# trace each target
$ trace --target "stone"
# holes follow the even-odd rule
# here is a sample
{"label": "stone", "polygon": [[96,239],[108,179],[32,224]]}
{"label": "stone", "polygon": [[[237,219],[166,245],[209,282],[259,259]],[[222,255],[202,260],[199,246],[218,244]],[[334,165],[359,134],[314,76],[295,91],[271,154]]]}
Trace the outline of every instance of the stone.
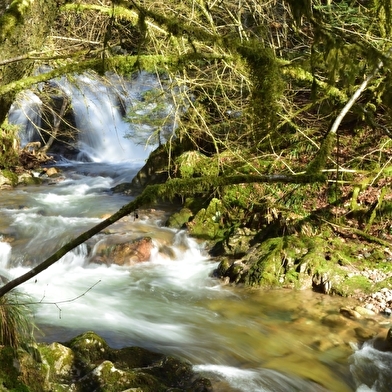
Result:
{"label": "stone", "polygon": [[374,339],[374,347],[379,350],[382,351],[386,352],[387,351],[392,351],[392,328],[389,328],[385,337],[385,338],[378,336],[378,337]]}
{"label": "stone", "polygon": [[86,363],[91,363],[95,361],[104,359],[108,355],[109,347],[104,339],[92,331],[89,331],[76,337],[65,343],[65,346],[69,347],[74,353],[78,360],[82,361]]}
{"label": "stone", "polygon": [[173,214],[169,217],[166,223],[166,226],[171,228],[180,229],[184,227],[189,222],[193,215],[192,211],[188,208],[182,208],[180,211]]}
{"label": "stone", "polygon": [[347,322],[345,318],[340,315],[331,314],[326,316],[322,319],[322,323],[327,326],[330,327],[334,328],[338,328],[346,326]]}
{"label": "stone", "polygon": [[376,314],[375,312],[371,310],[360,306],[357,306],[353,309],[361,315],[365,317],[374,316]]}
{"label": "stone", "polygon": [[140,262],[144,262],[150,260],[152,249],[155,247],[151,237],[142,237],[134,240],[122,240],[125,242],[112,243],[101,241],[95,248],[92,256],[90,262],[109,265],[112,264],[116,264],[122,266],[130,266]]}
{"label": "stone", "polygon": [[59,174],[58,170],[54,167],[51,167],[46,170],[46,175],[49,177],[55,176]]}
{"label": "stone", "polygon": [[344,307],[340,309],[340,315],[341,313],[344,317],[352,319],[358,319],[362,317],[361,314],[354,310],[346,307]]}
{"label": "stone", "polygon": [[388,308],[385,308],[383,312],[385,315],[390,316],[392,313],[392,309]]}
{"label": "stone", "polygon": [[374,330],[366,328],[360,327],[356,327],[354,330],[357,337],[361,340],[363,340],[363,341],[372,339],[376,334]]}
{"label": "stone", "polygon": [[0,170],[0,189],[3,189],[12,188],[14,184],[13,183],[10,178],[7,177],[3,175],[3,174]]}

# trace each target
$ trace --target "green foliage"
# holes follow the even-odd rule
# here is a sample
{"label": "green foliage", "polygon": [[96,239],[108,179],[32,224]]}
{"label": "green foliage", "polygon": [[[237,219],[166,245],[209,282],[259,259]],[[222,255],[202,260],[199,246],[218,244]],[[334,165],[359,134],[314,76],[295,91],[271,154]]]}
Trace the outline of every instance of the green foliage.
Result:
{"label": "green foliage", "polygon": [[0,169],[10,169],[14,168],[19,165],[19,139],[17,134],[18,132],[18,127],[13,125],[8,124],[8,122],[4,122],[0,129]]}
{"label": "green foliage", "polygon": [[210,158],[197,151],[189,151],[184,153],[177,158],[175,162],[176,166],[181,178],[187,178],[218,175],[219,169],[217,164],[216,159]]}

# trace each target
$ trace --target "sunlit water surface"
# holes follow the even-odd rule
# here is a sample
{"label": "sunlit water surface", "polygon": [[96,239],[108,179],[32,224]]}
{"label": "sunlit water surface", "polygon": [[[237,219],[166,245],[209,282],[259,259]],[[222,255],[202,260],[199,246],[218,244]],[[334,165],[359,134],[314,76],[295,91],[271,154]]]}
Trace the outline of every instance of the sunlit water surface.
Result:
{"label": "sunlit water surface", "polygon": [[[56,341],[63,342],[87,330],[93,330],[103,336],[111,346],[116,348],[135,345],[178,356],[191,362],[196,370],[213,380],[214,391],[223,392],[299,392],[392,391],[392,354],[376,350],[371,340],[359,348],[354,328],[362,327],[386,333],[390,325],[389,319],[361,320],[356,322],[347,319],[339,328],[324,321],[326,316],[339,314],[340,306],[350,304],[347,299],[326,296],[309,291],[299,292],[287,290],[261,291],[227,287],[211,276],[218,262],[209,258],[202,245],[188,237],[185,232],[171,230],[164,227],[168,209],[177,208],[169,205],[163,209],[151,206],[139,212],[139,220],[130,215],[68,254],[51,267],[19,288],[29,296],[40,331],[36,339],[48,342]],[[0,192],[0,275],[11,278],[20,275],[49,256],[68,241],[93,226],[131,200],[127,197],[109,192],[112,187],[123,182],[130,182],[147,157],[149,150],[124,137],[133,126],[123,121],[119,100],[126,108],[141,99],[141,92],[157,87],[157,80],[142,72],[138,77],[127,81],[103,83],[91,75],[76,75],[77,85],[64,78],[55,81],[70,98],[79,130],[80,159],[88,158],[91,163],[62,162],[62,180],[53,179],[51,186],[25,187]],[[135,238],[150,236],[156,244],[150,261],[127,267],[94,264],[90,260],[96,245],[110,234]],[[30,92],[10,110],[9,121],[23,126],[25,143],[34,135],[33,121],[39,127],[41,101]],[[172,252],[159,252],[161,246],[170,247]]]}
{"label": "sunlit water surface", "polygon": [[[83,245],[69,253],[53,266],[21,287],[32,299],[37,324],[41,330],[38,339],[44,341],[64,341],[85,330],[93,330],[102,335],[112,347],[139,346],[158,351],[177,355],[192,362],[196,370],[213,378],[215,391],[388,391],[391,354],[377,352],[370,343],[355,352],[355,335],[348,319],[346,328],[339,329],[327,327],[321,320],[328,314],[337,314],[341,305],[348,304],[348,300],[326,296],[308,291],[302,292],[283,290],[260,291],[226,287],[211,276],[218,263],[209,259],[201,244],[188,237],[184,231],[175,231],[162,226],[168,214],[158,209],[148,208],[139,212],[139,219],[129,216],[110,228],[111,232],[134,234],[134,238],[147,235],[152,237],[156,246],[150,261],[127,267],[99,265],[88,262],[94,243],[102,238],[103,234],[97,235],[89,245]],[[18,276],[48,256],[68,240],[101,221],[103,215],[114,212],[132,199],[111,193],[110,189],[116,181],[116,176],[107,168],[99,173],[95,166],[91,177],[87,164],[63,168],[65,181],[38,187],[24,187],[0,193],[0,231],[3,239],[0,243],[0,263],[5,275]],[[171,247],[176,257],[169,258],[158,251],[161,244]]]}

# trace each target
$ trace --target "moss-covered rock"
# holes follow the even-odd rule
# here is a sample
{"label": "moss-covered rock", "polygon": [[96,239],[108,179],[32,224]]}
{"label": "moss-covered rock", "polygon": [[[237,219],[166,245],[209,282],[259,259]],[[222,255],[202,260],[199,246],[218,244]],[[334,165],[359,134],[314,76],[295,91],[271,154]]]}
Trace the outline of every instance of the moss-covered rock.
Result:
{"label": "moss-covered rock", "polygon": [[[389,287],[388,277],[392,271],[390,264],[377,246],[375,245],[364,248],[362,243],[357,240],[346,241],[339,237],[327,232],[322,235],[316,236],[309,236],[297,234],[268,238],[261,242],[255,241],[254,245],[250,246],[244,256],[240,257],[232,254],[223,258],[215,272],[217,276],[231,283],[255,287],[288,287],[301,289],[310,288],[323,293],[333,293],[345,296],[350,296],[358,292],[369,293],[382,287]],[[374,268],[384,270],[385,280],[381,283],[363,274],[363,270]],[[249,243],[253,243],[248,238],[244,238]]]}
{"label": "moss-covered rock", "polygon": [[189,222],[193,215],[192,211],[188,208],[182,208],[180,211],[176,212],[169,217],[166,223],[166,226],[172,228],[179,229],[184,228],[187,223]]}
{"label": "moss-covered rock", "polygon": [[110,353],[110,349],[108,345],[105,340],[95,333],[91,331],[88,331],[76,337],[65,343],[65,346],[69,347],[74,353],[76,359],[86,364],[90,364],[96,361],[104,360]]}
{"label": "moss-covered rock", "polygon": [[192,220],[187,225],[189,232],[192,236],[209,241],[215,241],[223,239],[224,235],[224,229],[221,221],[224,209],[222,202],[218,198],[213,198],[210,202],[207,208],[203,208],[199,210]]}
{"label": "moss-covered rock", "polygon": [[7,391],[12,390],[24,392],[29,392],[30,390],[27,386],[21,379],[20,364],[19,360],[15,356],[15,351],[9,347],[2,347],[0,350],[0,391]]}
{"label": "moss-covered rock", "polygon": [[55,342],[49,345],[41,345],[39,350],[42,358],[42,363],[46,364],[48,368],[48,376],[45,378],[51,382],[54,381],[58,382],[60,381],[64,382],[68,382],[72,379],[75,368],[75,360],[76,358],[74,352],[69,348],[59,343]]}
{"label": "moss-covered rock", "polygon": [[[70,374],[68,364],[73,361],[73,372],[74,376],[71,385],[74,391],[79,392],[90,390],[97,390],[105,392],[119,392],[127,389],[138,390],[145,392],[156,392],[172,390],[192,391],[209,392],[211,385],[208,380],[195,376],[189,363],[138,347],[129,347],[121,349],[111,349],[103,339],[91,331],[78,336],[66,343],[73,355],[62,356],[55,352],[50,363],[52,369],[56,370],[57,379],[63,384],[66,380],[65,374]],[[193,389],[196,384],[197,388]]]}
{"label": "moss-covered rock", "polygon": [[185,392],[211,392],[211,384],[209,380],[198,376],[193,372],[191,364],[176,358],[157,353],[138,347],[129,347],[121,349],[111,349],[103,339],[93,332],[89,331],[72,339],[64,345],[59,343],[43,344],[29,348],[27,352],[21,349],[17,350],[4,346],[0,348],[0,392],[6,391],[21,392],[81,392],[90,391],[113,392],[121,392],[125,390],[152,392],[180,391]]}
{"label": "moss-covered rock", "polygon": [[0,188],[6,188],[15,187],[18,183],[18,176],[13,172],[9,170],[3,170],[1,171],[0,172]]}
{"label": "moss-covered rock", "polygon": [[155,378],[140,371],[124,371],[117,368],[110,360],[105,360],[88,373],[76,383],[76,390],[81,392],[86,391],[95,391],[118,392],[135,388],[139,388],[144,392],[163,392],[167,390],[167,388]]}

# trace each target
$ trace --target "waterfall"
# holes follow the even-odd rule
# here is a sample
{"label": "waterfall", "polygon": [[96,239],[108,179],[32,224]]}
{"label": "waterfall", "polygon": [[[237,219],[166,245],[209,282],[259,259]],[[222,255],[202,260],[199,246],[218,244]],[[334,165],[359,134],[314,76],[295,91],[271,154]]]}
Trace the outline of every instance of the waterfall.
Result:
{"label": "waterfall", "polygon": [[[139,135],[143,130],[124,119],[128,110],[135,102],[139,102],[143,99],[142,94],[149,90],[159,88],[159,83],[155,77],[149,74],[141,72],[134,78],[125,79],[118,76],[109,74],[104,77],[91,73],[87,73],[52,80],[48,82],[51,87],[61,91],[69,100],[78,134],[75,146],[79,152],[76,160],[81,161],[115,163],[129,162],[142,164],[156,145],[146,145],[148,135]],[[9,123],[20,125],[22,145],[33,139],[36,134],[35,130],[41,128],[41,118],[40,114],[42,105],[40,98],[31,91],[20,95],[9,113]],[[125,137],[130,134],[137,134],[136,140]],[[145,127],[143,132],[151,132],[150,127]],[[42,84],[37,89],[42,90]]]}
{"label": "waterfall", "polygon": [[2,242],[0,238],[0,269],[4,269],[8,267],[9,262],[11,254],[11,246],[10,244],[6,242]]}
{"label": "waterfall", "polygon": [[9,267],[9,263],[10,261],[12,248],[10,244],[6,242],[1,241],[1,236],[0,238],[0,283],[4,283],[12,279],[8,270],[6,269]]}
{"label": "waterfall", "polygon": [[40,129],[41,125],[41,112],[42,102],[38,96],[31,91],[26,91],[19,94],[18,98],[11,107],[9,114],[8,119],[11,124],[19,125],[21,130],[24,130],[20,134],[22,147],[24,145],[33,139],[37,129]]}

